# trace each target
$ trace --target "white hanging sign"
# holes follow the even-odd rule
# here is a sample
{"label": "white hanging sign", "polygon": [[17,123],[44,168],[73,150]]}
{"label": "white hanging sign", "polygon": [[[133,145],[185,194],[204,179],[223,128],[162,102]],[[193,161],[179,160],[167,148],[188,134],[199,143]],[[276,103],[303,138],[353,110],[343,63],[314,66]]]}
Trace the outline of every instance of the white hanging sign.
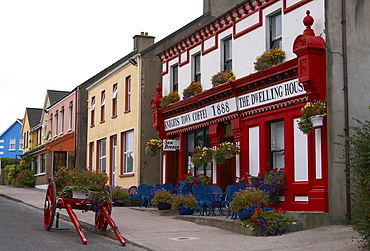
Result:
{"label": "white hanging sign", "polygon": [[180,142],[179,140],[165,139],[163,141],[163,151],[175,151],[180,149]]}

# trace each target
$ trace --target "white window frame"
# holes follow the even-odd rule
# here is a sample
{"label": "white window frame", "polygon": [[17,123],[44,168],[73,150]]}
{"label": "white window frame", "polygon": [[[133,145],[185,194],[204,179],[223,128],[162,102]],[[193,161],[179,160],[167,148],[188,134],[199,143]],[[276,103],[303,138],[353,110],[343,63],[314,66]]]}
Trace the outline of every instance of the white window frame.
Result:
{"label": "white window frame", "polygon": [[68,118],[68,130],[72,130],[73,116],[73,101],[70,101],[69,105]]}
{"label": "white window frame", "polygon": [[[123,154],[124,160],[124,173],[126,174],[130,173],[134,173],[134,131],[132,130],[130,131],[125,132],[124,137],[124,150]],[[132,163],[129,162],[129,159],[130,155],[132,159]],[[130,139],[133,141],[131,142],[130,143]],[[131,166],[128,165],[132,164],[131,165]]]}
{"label": "white window frame", "polygon": [[[98,141],[99,153],[99,163],[98,167],[99,171],[104,172],[106,172],[106,142],[107,142],[105,138]],[[103,143],[104,141],[104,146],[103,146],[102,142]]]}
{"label": "white window frame", "polygon": [[16,138],[10,138],[9,141],[9,151],[15,151],[16,149]]}
{"label": "white window frame", "polygon": [[[277,48],[282,49],[282,14],[280,9],[279,11],[275,12],[268,16],[268,46],[266,46],[270,49],[273,48]],[[275,19],[276,17],[280,17],[280,23],[279,20]],[[280,32],[280,34],[276,35],[273,34],[278,32]],[[276,41],[279,45],[280,46],[276,46]],[[279,28],[280,26],[280,30],[275,28]],[[279,22],[278,25],[277,27],[277,22]]]}
{"label": "white window frame", "polygon": [[171,73],[170,71],[171,77],[171,92],[178,92],[179,84],[179,68],[178,64],[174,64],[176,65],[171,66]]}
{"label": "white window frame", "polygon": [[[229,37],[225,37],[222,41],[222,58],[221,63],[222,61],[222,68],[221,66],[222,71],[227,70],[232,70],[233,52],[233,41],[232,36],[227,36]],[[228,58],[227,56],[228,54]]]}

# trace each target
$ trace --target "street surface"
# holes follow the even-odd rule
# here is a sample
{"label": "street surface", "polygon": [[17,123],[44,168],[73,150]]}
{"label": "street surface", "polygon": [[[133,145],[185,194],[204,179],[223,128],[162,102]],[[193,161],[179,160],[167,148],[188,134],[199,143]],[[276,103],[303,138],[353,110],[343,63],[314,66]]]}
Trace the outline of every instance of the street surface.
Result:
{"label": "street surface", "polygon": [[[81,251],[88,250],[127,250],[142,251],[146,250],[127,243],[126,246],[122,246],[118,240],[114,240],[108,237],[92,233],[84,230],[85,235],[88,241],[87,245],[83,245],[72,223],[63,220],[59,220],[59,228],[69,228],[69,230],[55,230],[45,231],[43,224],[43,211],[37,209],[30,206],[12,201],[0,196],[0,250],[13,251],[37,251],[64,250],[77,250]],[[53,226],[55,228],[55,220]]]}

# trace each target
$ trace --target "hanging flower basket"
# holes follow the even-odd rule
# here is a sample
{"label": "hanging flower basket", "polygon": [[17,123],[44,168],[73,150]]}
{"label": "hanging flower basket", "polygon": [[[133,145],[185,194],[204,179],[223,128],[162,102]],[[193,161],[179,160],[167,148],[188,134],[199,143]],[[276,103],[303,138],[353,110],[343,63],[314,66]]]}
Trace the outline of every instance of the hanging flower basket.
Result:
{"label": "hanging flower basket", "polygon": [[204,147],[197,147],[195,152],[192,157],[192,162],[194,165],[194,166],[198,167],[202,166],[208,162],[212,161],[212,157],[213,153],[214,152],[212,148]]}
{"label": "hanging flower basket", "polygon": [[[298,127],[304,134],[308,134],[312,131],[314,127],[322,126],[323,122],[322,121],[323,117],[327,115],[326,110],[326,106],[325,102],[321,101],[314,101],[313,103],[311,102],[307,102],[305,106],[301,108],[301,115],[300,119],[298,123]],[[317,123],[316,124],[317,120],[321,120],[321,122]],[[318,116],[318,118],[315,117]]]}
{"label": "hanging flower basket", "polygon": [[317,116],[310,117],[311,122],[313,127],[314,128],[318,127],[323,126],[323,121],[324,115],[315,115]]}
{"label": "hanging flower basket", "polygon": [[147,145],[145,149],[145,153],[150,156],[156,156],[158,154],[158,150],[163,147],[163,141],[159,139],[152,139],[147,142]]}
{"label": "hanging flower basket", "polygon": [[229,159],[234,157],[235,155],[240,153],[240,147],[231,142],[222,142],[214,152],[213,157],[213,161],[214,159],[216,163],[220,164],[224,164],[226,159]]}

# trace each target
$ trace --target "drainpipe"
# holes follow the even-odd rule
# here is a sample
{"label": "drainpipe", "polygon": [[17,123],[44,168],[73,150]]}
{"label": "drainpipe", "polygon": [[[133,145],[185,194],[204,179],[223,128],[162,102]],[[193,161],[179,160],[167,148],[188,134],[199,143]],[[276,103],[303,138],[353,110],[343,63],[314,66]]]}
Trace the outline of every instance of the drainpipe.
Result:
{"label": "drainpipe", "polygon": [[140,185],[141,173],[141,167],[140,169],[141,163],[139,165],[139,159],[141,162],[141,137],[142,139],[141,133],[141,129],[142,123],[141,118],[142,120],[141,111],[142,113],[141,104],[142,87],[141,84],[141,68],[142,66],[140,62],[141,55],[139,53],[136,59],[138,64],[137,67],[137,71],[138,91],[138,101],[137,110],[138,108],[137,114],[138,128],[136,133],[138,141],[137,148],[137,152],[136,156],[138,156],[139,157],[137,161],[136,160],[137,169],[136,182],[137,186]]}
{"label": "drainpipe", "polygon": [[349,158],[349,142],[347,139],[349,136],[349,120],[348,89],[347,56],[347,45],[346,22],[346,0],[342,0],[342,43],[343,65],[343,80],[344,102],[344,121],[345,139],[346,137],[345,144],[345,153],[346,159],[345,163],[346,181],[346,193],[347,213],[346,215],[347,219],[351,219],[351,205],[350,186],[349,172],[350,170],[348,156]]}

